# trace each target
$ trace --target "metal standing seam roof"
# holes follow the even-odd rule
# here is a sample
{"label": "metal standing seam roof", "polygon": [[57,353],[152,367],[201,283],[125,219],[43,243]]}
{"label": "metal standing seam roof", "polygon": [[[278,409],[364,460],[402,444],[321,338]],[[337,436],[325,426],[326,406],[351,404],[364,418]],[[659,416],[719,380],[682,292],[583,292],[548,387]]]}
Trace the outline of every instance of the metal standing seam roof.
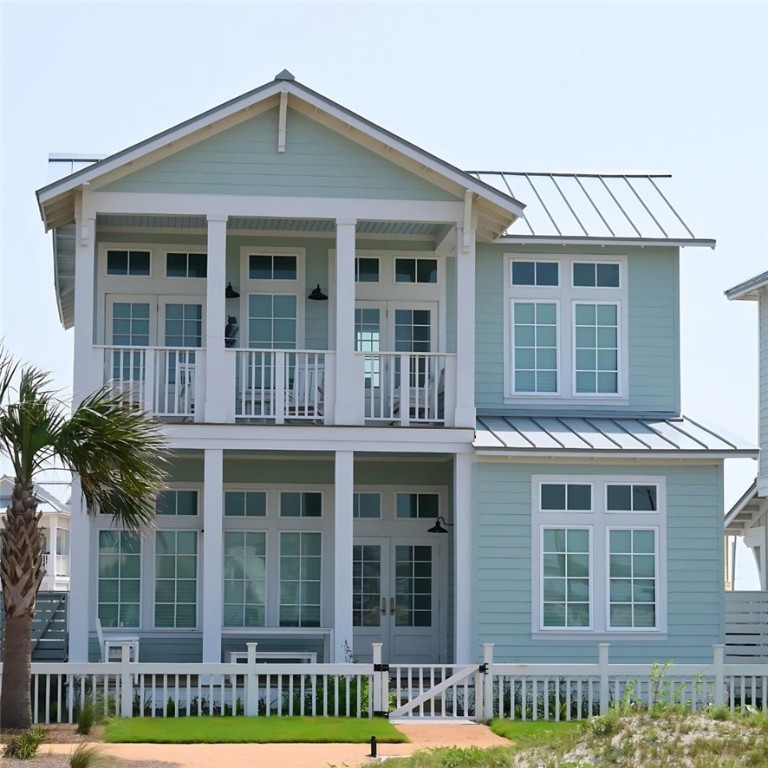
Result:
{"label": "metal standing seam roof", "polygon": [[522,218],[513,224],[502,237],[511,241],[519,240],[537,242],[544,240],[612,240],[714,246],[714,240],[697,237],[691,228],[672,205],[664,189],[672,174],[659,172],[592,173],[541,171],[468,171],[471,175],[527,203]]}
{"label": "metal standing seam roof", "polygon": [[480,416],[477,420],[474,448],[479,452],[523,454],[546,452],[583,454],[588,453],[614,453],[627,452],[640,454],[669,453],[744,455],[756,457],[758,448],[740,439],[719,434],[686,417],[672,418],[573,417],[567,416],[517,416]]}

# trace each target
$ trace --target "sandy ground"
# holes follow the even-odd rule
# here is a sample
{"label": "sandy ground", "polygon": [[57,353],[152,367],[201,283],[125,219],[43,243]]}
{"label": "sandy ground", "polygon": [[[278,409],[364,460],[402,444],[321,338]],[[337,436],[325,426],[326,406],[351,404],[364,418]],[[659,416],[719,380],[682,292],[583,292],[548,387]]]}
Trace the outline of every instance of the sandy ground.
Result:
{"label": "sandy ground", "polygon": [[[326,768],[333,766],[354,768],[377,764],[368,755],[371,748],[366,744],[292,744],[194,745],[99,744],[104,753],[130,762],[118,764],[123,768],[208,768],[219,766],[230,768]],[[444,746],[492,746],[508,744],[507,740],[495,735],[485,726],[472,723],[415,723],[403,724],[397,723],[397,727],[412,741],[407,744],[379,744],[378,757],[408,755],[418,750]],[[75,748],[75,744],[43,744],[35,761],[0,761],[4,767],[38,765],[44,768],[57,768],[68,765],[66,758]]]}

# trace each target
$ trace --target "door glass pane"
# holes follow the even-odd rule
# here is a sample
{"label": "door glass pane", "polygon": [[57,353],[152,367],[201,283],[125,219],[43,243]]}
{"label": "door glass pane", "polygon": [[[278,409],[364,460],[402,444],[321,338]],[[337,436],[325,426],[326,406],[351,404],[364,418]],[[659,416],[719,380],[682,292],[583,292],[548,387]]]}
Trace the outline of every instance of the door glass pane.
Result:
{"label": "door glass pane", "polygon": [[395,623],[397,627],[432,627],[432,547],[428,545],[395,545],[395,600],[396,604]]}
{"label": "door glass pane", "polygon": [[381,584],[381,547],[377,545],[353,545],[353,626],[360,627],[376,627],[380,626]]}
{"label": "door glass pane", "polygon": [[[429,353],[431,349],[431,310],[403,309],[395,309],[395,352]],[[426,357],[411,358],[409,365],[409,386],[413,388],[424,388],[428,377],[428,361]],[[395,380],[400,382],[400,360],[395,359]]]}
{"label": "door glass pane", "polygon": [[297,304],[295,295],[251,294],[249,298],[249,343],[251,347],[270,349],[295,349],[297,336]]}
{"label": "door glass pane", "polygon": [[262,532],[238,531],[225,531],[224,536],[224,603],[223,620],[224,626],[263,626],[265,622],[266,588],[266,534]]}
{"label": "door glass pane", "polygon": [[[115,302],[112,307],[112,344],[121,347],[145,347],[149,345],[149,303],[141,302],[132,303],[128,302]],[[145,351],[115,350],[112,353],[112,370],[111,377],[115,382],[135,381],[142,381],[145,362]]]}
{"label": "door glass pane", "polygon": [[[381,351],[381,339],[380,310],[376,308],[359,308],[355,308],[355,351],[375,353]],[[381,380],[381,359],[378,355],[365,356],[364,364],[365,378],[365,389],[380,388]]]}

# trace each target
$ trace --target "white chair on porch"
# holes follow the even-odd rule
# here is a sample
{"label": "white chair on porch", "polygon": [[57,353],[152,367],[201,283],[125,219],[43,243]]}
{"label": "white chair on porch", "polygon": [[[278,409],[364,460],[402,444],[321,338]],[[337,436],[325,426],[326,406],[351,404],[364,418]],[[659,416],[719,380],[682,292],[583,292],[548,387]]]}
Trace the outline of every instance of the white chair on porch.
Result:
{"label": "white chair on porch", "polygon": [[130,645],[130,649],[129,658],[131,662],[139,662],[139,644],[140,640],[137,635],[108,633],[105,637],[100,619],[96,617],[96,631],[99,644],[101,662],[105,662],[122,661],[121,652],[122,646],[126,643]]}

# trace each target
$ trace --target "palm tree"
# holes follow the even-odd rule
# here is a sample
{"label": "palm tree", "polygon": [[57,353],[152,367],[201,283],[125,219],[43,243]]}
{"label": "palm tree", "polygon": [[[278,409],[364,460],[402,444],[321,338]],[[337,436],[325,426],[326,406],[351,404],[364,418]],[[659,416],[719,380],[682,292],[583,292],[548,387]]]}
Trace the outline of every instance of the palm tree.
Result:
{"label": "palm tree", "polygon": [[42,538],[33,483],[36,475],[56,461],[78,476],[87,510],[111,514],[116,525],[137,531],[154,519],[154,503],[165,473],[164,440],[157,424],[106,387],[87,397],[73,412],[55,395],[48,373],[31,366],[21,366],[0,349],[0,454],[6,455],[13,467],[15,481],[1,536],[0,569],[6,623],[0,703],[0,726],[4,729],[23,729],[31,726],[31,630],[36,597],[44,574],[42,563]]}

